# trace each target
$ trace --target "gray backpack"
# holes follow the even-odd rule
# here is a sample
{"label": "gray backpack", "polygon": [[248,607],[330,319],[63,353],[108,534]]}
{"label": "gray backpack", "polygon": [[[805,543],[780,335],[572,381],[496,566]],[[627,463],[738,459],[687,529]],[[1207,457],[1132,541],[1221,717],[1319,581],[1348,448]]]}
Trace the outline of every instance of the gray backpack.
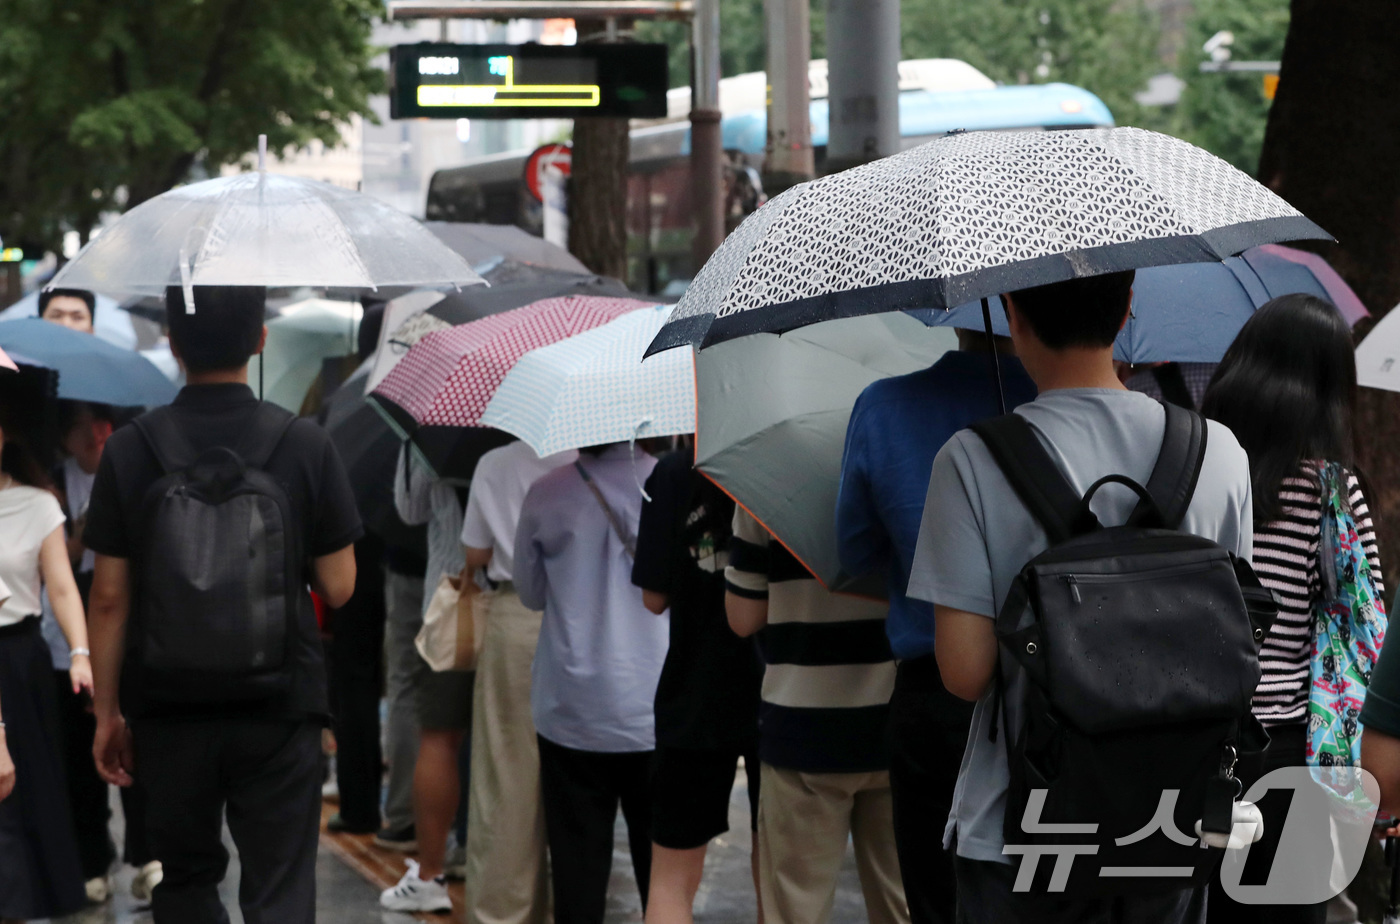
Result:
{"label": "gray backpack", "polygon": [[278,407],[260,403],[242,437],[230,446],[217,446],[196,454],[170,408],[161,408],[134,421],[164,471],[146,492],[141,505],[141,543],[135,565],[134,638],[141,687],[148,700],[175,703],[228,703],[264,700],[283,694],[290,688],[290,651],[298,610],[306,593],[301,544],[286,491],[263,469],[296,417]]}

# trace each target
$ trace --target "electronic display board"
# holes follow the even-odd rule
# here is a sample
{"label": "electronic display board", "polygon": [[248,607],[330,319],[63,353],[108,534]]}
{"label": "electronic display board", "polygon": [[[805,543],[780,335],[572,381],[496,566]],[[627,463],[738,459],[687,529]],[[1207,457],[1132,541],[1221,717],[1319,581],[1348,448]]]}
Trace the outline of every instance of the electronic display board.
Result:
{"label": "electronic display board", "polygon": [[391,118],[571,118],[595,116],[651,118],[665,117],[668,82],[668,54],[664,44],[594,44],[581,46],[420,43],[394,46],[391,50]]}

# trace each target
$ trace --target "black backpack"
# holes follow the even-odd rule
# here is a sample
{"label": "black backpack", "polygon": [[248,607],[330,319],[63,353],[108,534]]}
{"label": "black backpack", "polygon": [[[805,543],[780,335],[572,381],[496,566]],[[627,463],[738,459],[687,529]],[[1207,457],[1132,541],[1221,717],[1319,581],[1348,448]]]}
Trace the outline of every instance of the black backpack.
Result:
{"label": "black backpack", "polygon": [[217,446],[196,454],[170,408],[157,409],[134,421],[165,473],[148,488],[142,501],[141,542],[136,562],[135,647],[142,691],[148,700],[172,703],[235,703],[268,699],[287,692],[291,683],[291,650],[299,606],[306,595],[301,542],[286,491],[263,469],[296,417],[272,404],[260,403],[235,448]]}
{"label": "black backpack", "polygon": [[[1258,650],[1278,608],[1247,562],[1210,540],[1180,530],[1204,461],[1207,429],[1200,414],[1166,404],[1166,430],[1157,462],[1145,488],[1123,475],[1106,475],[1079,497],[1024,418],[1011,414],[973,425],[1023,503],[1046,531],[1050,545],[1018,574],[994,623],[1000,650],[996,676],[997,722],[1006,729],[1006,691],[999,658],[1010,657],[1024,668],[1026,682],[1017,698],[1023,727],[1005,742],[1010,772],[1003,835],[1013,853],[1047,845],[1076,847],[1067,879],[1056,883],[1054,853],[1039,865],[1034,888],[1089,896],[1198,885],[1207,880],[1223,851],[1202,849],[1194,827],[1200,819],[1206,832],[1228,832],[1239,787],[1233,772],[1239,754],[1262,749],[1268,738],[1251,713],[1251,699],[1260,676]],[[1140,499],[1125,525],[1103,528],[1088,506],[1097,490],[1110,482],[1130,487]],[[1159,816],[1159,807],[1172,807],[1169,820]]]}

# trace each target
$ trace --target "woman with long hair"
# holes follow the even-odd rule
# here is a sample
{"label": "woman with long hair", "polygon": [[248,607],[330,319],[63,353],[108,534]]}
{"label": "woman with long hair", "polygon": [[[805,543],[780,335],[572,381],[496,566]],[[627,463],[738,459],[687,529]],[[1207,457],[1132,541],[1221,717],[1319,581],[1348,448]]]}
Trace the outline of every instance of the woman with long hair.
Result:
{"label": "woman with long hair", "polygon": [[0,579],[11,592],[0,608],[0,702],[3,706],[0,735],[13,762],[12,793],[0,805],[0,922],[64,916],[81,908],[85,900],[83,878],[67,799],[50,654],[40,631],[40,587],[46,584],[54,613],[72,649],[71,681],[75,692],[92,692],[92,675],[83,607],[67,554],[63,514],[39,464],[4,411],[0,407]]}
{"label": "woman with long hair", "polygon": [[[1327,493],[1324,471],[1338,471],[1377,590],[1384,593],[1375,529],[1362,480],[1354,464],[1354,425],[1357,383],[1354,349],[1350,329],[1335,307],[1321,298],[1296,293],[1274,299],[1256,311],[1227,351],[1204,396],[1202,413],[1228,426],[1249,455],[1253,488],[1254,526],[1253,563],[1260,579],[1280,600],[1279,615],[1264,640],[1260,656],[1262,675],[1253,699],[1253,711],[1272,739],[1259,768],[1240,767],[1244,787],[1272,769],[1306,764],[1311,657],[1317,607],[1322,598],[1326,570],[1335,567],[1331,551],[1323,547],[1323,506]],[[1210,921],[1324,922],[1326,905],[1290,906],[1240,905],[1214,887],[1209,901]],[[1288,793],[1274,793],[1262,800],[1266,839],[1277,840],[1287,813]]]}

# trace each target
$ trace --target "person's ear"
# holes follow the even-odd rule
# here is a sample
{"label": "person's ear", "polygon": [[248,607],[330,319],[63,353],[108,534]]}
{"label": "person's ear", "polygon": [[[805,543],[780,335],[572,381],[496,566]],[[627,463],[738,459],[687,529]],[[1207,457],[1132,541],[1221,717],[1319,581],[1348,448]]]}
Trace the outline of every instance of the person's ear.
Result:
{"label": "person's ear", "polygon": [[1014,302],[1010,294],[1004,293],[999,296],[1008,322],[1008,326],[1009,332],[1014,339],[1021,335],[1020,328],[1022,320],[1017,312],[1016,313]]}
{"label": "person's ear", "polygon": [[268,333],[268,329],[266,325],[262,325],[260,337],[255,355],[261,355],[265,349]]}
{"label": "person's ear", "polygon": [[1133,291],[1130,287],[1128,303],[1128,308],[1125,312],[1119,328],[1120,333],[1125,328],[1128,321],[1132,316],[1133,294]]}

